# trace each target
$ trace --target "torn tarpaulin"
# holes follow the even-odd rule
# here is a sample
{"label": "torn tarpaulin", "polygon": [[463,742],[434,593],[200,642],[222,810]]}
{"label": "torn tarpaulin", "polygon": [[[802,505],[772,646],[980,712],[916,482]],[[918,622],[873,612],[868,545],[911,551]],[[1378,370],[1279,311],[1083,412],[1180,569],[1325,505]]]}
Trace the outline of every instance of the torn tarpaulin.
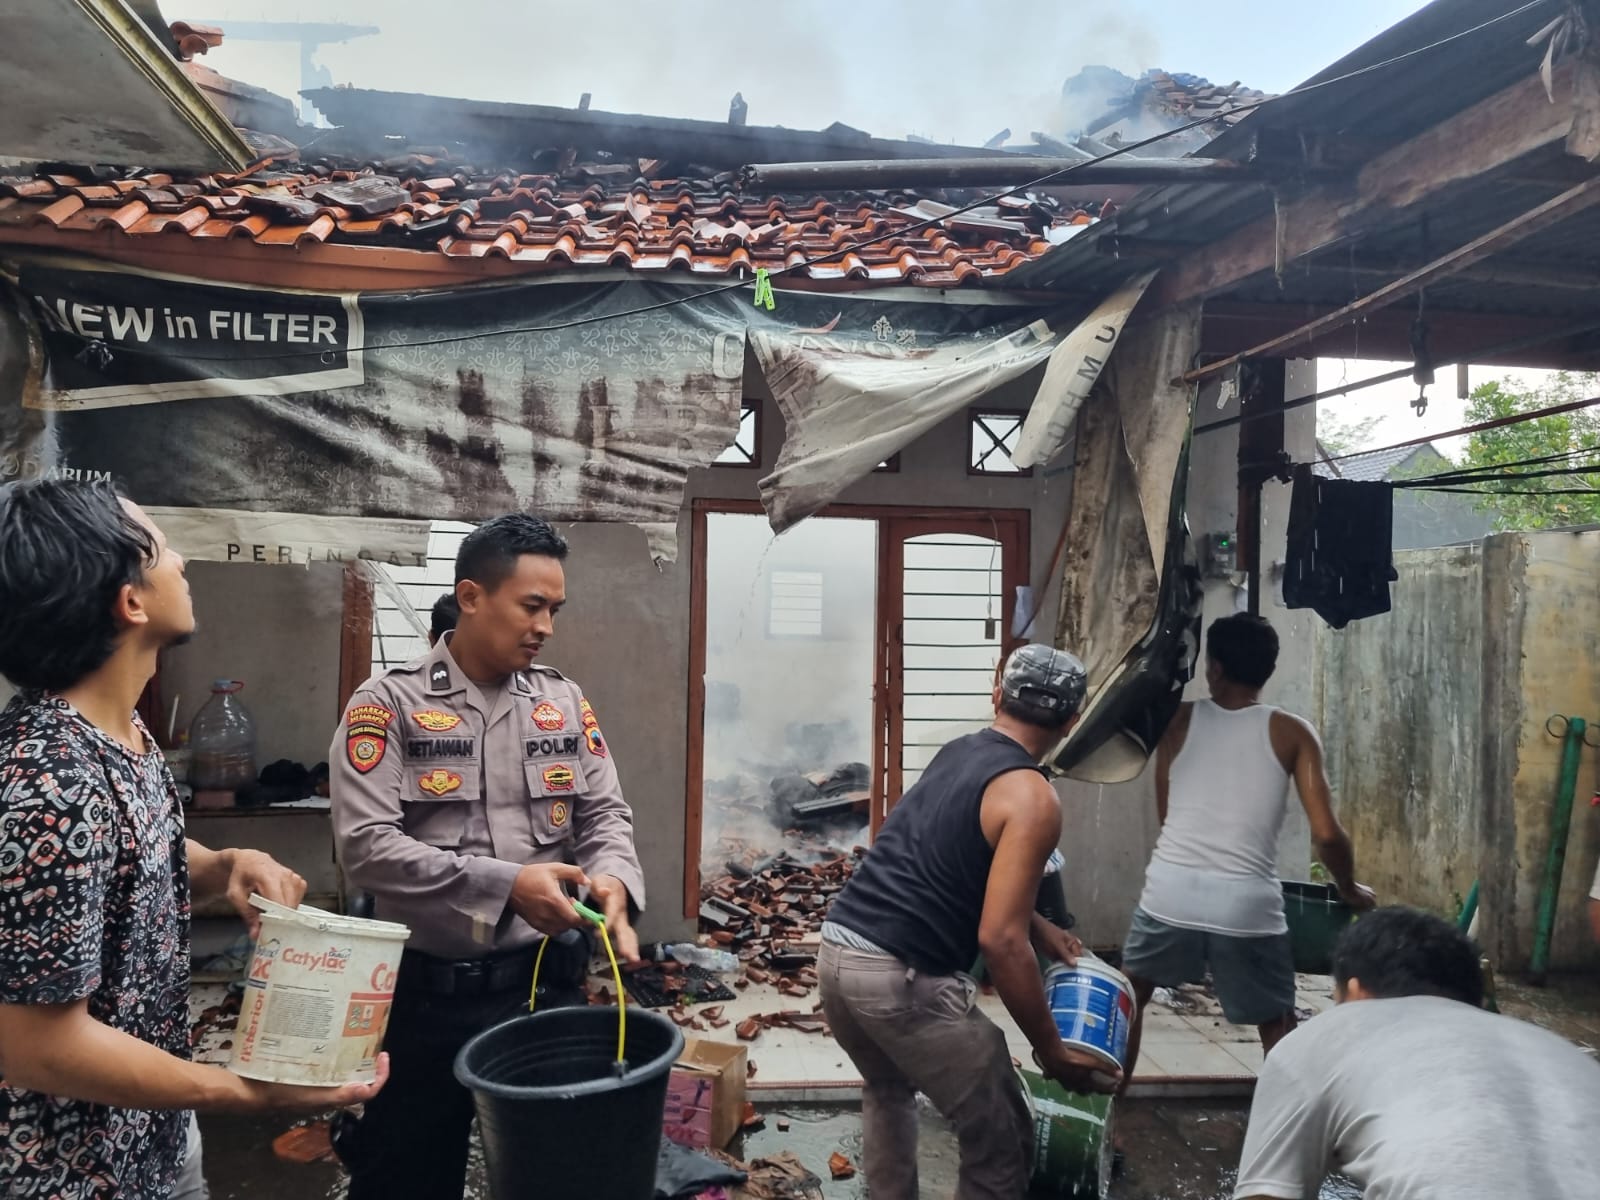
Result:
{"label": "torn tarpaulin", "polygon": [[1014,465],[1023,468],[1047,464],[1065,449],[1080,410],[1114,352],[1128,319],[1156,274],[1151,271],[1122,287],[1086,318],[1054,349],[1011,456]]}
{"label": "torn tarpaulin", "polygon": [[1075,652],[1088,668],[1090,692],[1082,717],[1053,761],[1057,769],[1094,783],[1120,782],[1136,778],[1176,707],[1197,653],[1199,588],[1185,564],[1187,461],[1192,389],[1171,382],[1185,371],[1198,345],[1201,315],[1197,306],[1164,313],[1127,329],[1092,402],[1082,409],[1056,643]]}
{"label": "torn tarpaulin", "polygon": [[139,274],[80,259],[21,255],[10,301],[34,321],[36,355],[10,354],[4,374],[31,368],[26,406],[0,411],[0,436],[46,412],[56,441],[37,431],[16,461],[16,476],[64,470],[115,477],[142,503],[168,507],[390,518],[478,520],[509,511],[534,511],[555,521],[621,521],[644,526],[658,557],[669,557],[687,473],[714,460],[738,433],[747,320],[733,295],[711,295],[651,313],[635,310],[684,294],[667,286],[516,283],[403,294],[338,294],[280,291]]}
{"label": "torn tarpaulin", "polygon": [[[760,483],[762,499],[773,528],[781,532],[835,500],[847,486],[963,408],[1039,366],[1078,324],[1082,306],[1065,311],[945,304],[888,303],[865,297],[835,302],[836,316],[816,328],[774,329],[767,320],[751,326],[750,343],[786,422],[786,437],[775,471]],[[784,309],[795,307],[786,295]]]}

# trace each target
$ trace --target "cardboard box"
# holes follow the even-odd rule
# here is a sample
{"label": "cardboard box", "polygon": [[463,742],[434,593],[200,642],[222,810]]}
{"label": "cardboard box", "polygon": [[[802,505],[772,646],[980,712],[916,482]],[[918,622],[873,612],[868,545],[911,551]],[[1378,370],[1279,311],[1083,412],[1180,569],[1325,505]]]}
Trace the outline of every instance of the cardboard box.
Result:
{"label": "cardboard box", "polygon": [[746,1097],[747,1053],[745,1046],[689,1038],[669,1077],[663,1133],[676,1143],[695,1149],[725,1149],[740,1129]]}

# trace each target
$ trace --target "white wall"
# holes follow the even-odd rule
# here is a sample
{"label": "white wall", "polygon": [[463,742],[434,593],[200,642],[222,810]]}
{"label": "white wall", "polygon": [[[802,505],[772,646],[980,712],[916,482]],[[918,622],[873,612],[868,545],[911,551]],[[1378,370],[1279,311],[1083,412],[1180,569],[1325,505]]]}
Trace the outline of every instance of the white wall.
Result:
{"label": "white wall", "polygon": [[193,641],[163,655],[162,696],[168,707],[179,697],[179,729],[187,729],[199,707],[209,700],[212,680],[231,677],[246,683],[240,696],[257,724],[258,768],[283,757],[311,766],[325,760],[339,716],[340,630],[343,607],[342,565],[316,564],[310,567],[196,562],[187,568],[199,626]]}

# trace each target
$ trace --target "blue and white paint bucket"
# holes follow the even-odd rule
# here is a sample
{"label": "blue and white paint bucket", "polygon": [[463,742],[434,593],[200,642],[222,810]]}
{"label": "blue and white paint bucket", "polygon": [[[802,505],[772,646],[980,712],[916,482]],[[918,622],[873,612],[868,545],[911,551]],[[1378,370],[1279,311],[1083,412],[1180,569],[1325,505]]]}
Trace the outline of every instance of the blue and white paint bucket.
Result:
{"label": "blue and white paint bucket", "polygon": [[1058,964],[1045,973],[1044,980],[1046,997],[1062,1040],[1069,1046],[1100,1059],[1113,1069],[1120,1071],[1124,1067],[1129,1036],[1135,1013],[1135,998],[1131,984],[1122,973],[1086,951],[1080,956],[1076,968]]}

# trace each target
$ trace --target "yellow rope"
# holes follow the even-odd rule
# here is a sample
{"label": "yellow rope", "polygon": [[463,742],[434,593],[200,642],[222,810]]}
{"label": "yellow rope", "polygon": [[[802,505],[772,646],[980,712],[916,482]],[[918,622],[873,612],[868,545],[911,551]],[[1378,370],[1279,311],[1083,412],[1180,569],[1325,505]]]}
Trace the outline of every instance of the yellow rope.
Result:
{"label": "yellow rope", "polygon": [[[619,1014],[617,1061],[623,1063],[626,1041],[626,1007],[620,967],[604,920],[594,922],[599,930],[608,958],[617,990],[617,1003]],[[536,956],[529,1002],[529,1013],[535,1010],[538,980],[544,954],[550,940],[547,936],[541,942]]]}

